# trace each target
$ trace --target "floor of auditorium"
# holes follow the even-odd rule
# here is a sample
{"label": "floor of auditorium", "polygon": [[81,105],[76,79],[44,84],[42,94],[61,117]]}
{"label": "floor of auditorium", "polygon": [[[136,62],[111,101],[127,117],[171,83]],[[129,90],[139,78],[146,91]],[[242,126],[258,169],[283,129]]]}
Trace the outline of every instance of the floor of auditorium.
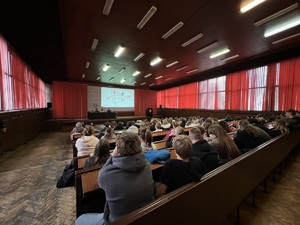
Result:
{"label": "floor of auditorium", "polygon": [[[61,174],[64,166],[69,162],[72,156],[72,149],[71,145],[68,141],[68,132],[46,132],[40,134],[36,139],[12,151],[5,153],[0,156],[0,191],[1,195],[0,200],[0,224],[8,225],[13,224],[19,225],[26,224],[58,225],[73,224],[75,219],[75,192],[74,188],[69,188],[57,189],[55,185],[58,178]],[[256,192],[256,207],[252,207],[252,197],[248,196],[241,205],[240,212],[240,225],[300,225],[300,154],[296,154],[287,166],[283,168],[281,174],[276,173],[276,181],[272,182],[272,175],[268,179],[268,193],[262,191],[263,187],[257,187]],[[234,220],[232,216],[225,224],[234,224]]]}

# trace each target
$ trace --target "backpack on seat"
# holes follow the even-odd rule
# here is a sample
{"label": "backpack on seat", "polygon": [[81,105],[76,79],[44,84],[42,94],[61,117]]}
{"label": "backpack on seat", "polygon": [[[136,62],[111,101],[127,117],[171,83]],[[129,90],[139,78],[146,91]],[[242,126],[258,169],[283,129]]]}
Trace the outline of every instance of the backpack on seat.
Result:
{"label": "backpack on seat", "polygon": [[58,188],[69,187],[74,186],[75,182],[75,173],[74,164],[74,160],[72,160],[70,164],[66,165],[63,171],[63,173],[57,182],[56,187]]}

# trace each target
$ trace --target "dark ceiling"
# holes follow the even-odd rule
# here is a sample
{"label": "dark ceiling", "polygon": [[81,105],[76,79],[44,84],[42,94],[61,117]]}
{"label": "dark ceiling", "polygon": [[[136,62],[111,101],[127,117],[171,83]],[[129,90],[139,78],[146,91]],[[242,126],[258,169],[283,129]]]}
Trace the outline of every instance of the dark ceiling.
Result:
{"label": "dark ceiling", "polygon": [[[190,82],[219,76],[239,70],[258,66],[284,59],[300,55],[300,25],[270,37],[265,38],[263,33],[281,22],[300,17],[300,0],[267,0],[258,6],[247,12],[241,14],[240,7],[253,0],[114,0],[109,14],[105,15],[103,11],[106,0],[0,0],[0,31],[19,54],[46,83],[50,83],[54,80],[81,82],[98,85],[158,90]],[[158,9],[141,30],[136,27],[152,6]],[[279,10],[283,14],[257,27],[254,23],[274,14],[278,15]],[[183,26],[165,40],[162,36],[181,21]],[[211,60],[210,55],[227,47],[231,51]],[[202,37],[185,47],[181,44],[201,33]],[[149,62],[159,55],[163,61],[152,67]],[[124,46],[125,50],[118,58],[113,56],[120,45]],[[199,53],[197,51],[215,42],[219,43],[215,47]],[[90,50],[94,39],[99,40],[95,50]],[[139,61],[133,61],[141,52],[145,54]],[[110,68],[106,71],[102,71],[104,64],[109,64]],[[171,67],[165,66],[175,61],[179,62]],[[137,70],[142,72],[136,76],[131,75]],[[272,42],[290,37],[279,43]],[[237,57],[224,61],[220,61],[232,56]],[[124,77],[125,83],[119,83]],[[290,11],[284,14],[282,10]],[[124,71],[120,72],[123,67]]]}

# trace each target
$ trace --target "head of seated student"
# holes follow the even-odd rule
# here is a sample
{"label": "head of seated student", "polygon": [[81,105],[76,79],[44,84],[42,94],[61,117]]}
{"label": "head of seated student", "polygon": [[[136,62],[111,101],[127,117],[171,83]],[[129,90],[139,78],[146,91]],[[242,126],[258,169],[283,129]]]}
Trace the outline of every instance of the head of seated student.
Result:
{"label": "head of seated student", "polygon": [[179,135],[175,137],[173,141],[173,146],[177,156],[177,160],[178,159],[185,161],[189,161],[190,156],[192,151],[192,142],[190,138],[188,136],[184,135]]}
{"label": "head of seated student", "polygon": [[226,131],[226,133],[232,132],[232,131],[228,125],[226,121],[222,120],[223,121],[219,121],[219,125]]}
{"label": "head of seated student", "polygon": [[[199,128],[200,127],[194,127],[190,129],[189,132],[189,136],[192,142],[192,143],[196,143],[198,141],[203,139],[203,137]],[[205,129],[203,128],[202,128],[203,130]]]}
{"label": "head of seated student", "polygon": [[289,109],[285,111],[285,114],[286,118],[292,118],[296,116],[296,111],[293,109]]}
{"label": "head of seated student", "polygon": [[85,163],[84,168],[86,168],[98,165],[103,164],[106,162],[110,155],[110,145],[107,139],[100,139],[96,146],[92,157],[88,158]]}
{"label": "head of seated student", "polygon": [[84,129],[84,128],[81,122],[77,122],[74,129],[73,128],[73,132],[78,133],[82,133]]}
{"label": "head of seated student", "polygon": [[102,137],[107,138],[113,138],[114,136],[114,134],[112,128],[108,127],[107,127],[105,131],[105,135]]}
{"label": "head of seated student", "polygon": [[89,136],[93,135],[94,131],[94,127],[90,125],[86,125],[84,129],[83,133],[85,136]]}
{"label": "head of seated student", "polygon": [[175,136],[180,135],[184,135],[185,133],[184,132],[184,128],[180,126],[177,126],[174,130],[174,134]]}
{"label": "head of seated student", "polygon": [[139,137],[138,135],[133,133],[123,132],[123,133],[117,136],[116,143],[116,147],[113,152],[113,156],[130,156],[138,154],[142,152],[141,142]]}
{"label": "head of seated student", "polygon": [[240,131],[244,131],[248,133],[249,134],[251,134],[256,137],[260,134],[259,129],[260,128],[256,127],[251,124],[246,120],[240,120],[238,124],[238,128]]}
{"label": "head of seated student", "polygon": [[151,143],[153,142],[153,137],[151,131],[147,128],[143,128],[139,130],[139,138],[140,136],[142,146],[149,147],[151,147]]}
{"label": "head of seated student", "polygon": [[160,122],[158,120],[155,124],[155,126],[156,130],[160,130],[162,127]]}
{"label": "head of seated student", "polygon": [[282,118],[280,119],[276,119],[274,122],[274,130],[280,130],[282,134],[283,133],[288,132],[289,130],[288,126],[287,128],[286,125],[286,120]]}

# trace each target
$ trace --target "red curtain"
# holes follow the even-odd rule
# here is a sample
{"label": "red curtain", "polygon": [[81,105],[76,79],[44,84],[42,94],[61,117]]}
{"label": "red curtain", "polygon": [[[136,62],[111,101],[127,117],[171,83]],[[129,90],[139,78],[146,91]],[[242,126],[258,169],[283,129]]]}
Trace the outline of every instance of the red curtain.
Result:
{"label": "red curtain", "polygon": [[283,111],[288,109],[291,108],[299,110],[300,106],[299,98],[300,92],[299,93],[300,83],[299,73],[300,71],[300,58],[294,58],[296,59],[291,59],[286,61],[280,62],[279,82],[279,86],[278,101],[279,99],[278,110],[279,110]]}
{"label": "red curtain", "polygon": [[199,94],[198,91],[198,82],[194,82],[186,85],[179,86],[178,104],[178,108],[197,108],[197,103]]}
{"label": "red curtain", "polygon": [[157,93],[156,91],[146,90],[142,90],[136,89],[135,92],[135,115],[138,116],[145,116],[146,114],[146,109],[149,108],[153,108],[153,114],[156,114],[157,112]]}
{"label": "red curtain", "polygon": [[52,85],[52,96],[53,118],[86,118],[88,109],[87,108],[87,84],[72,83],[56,82],[54,81]]}
{"label": "red curtain", "polygon": [[157,108],[161,107],[159,106],[162,105],[162,107],[165,107],[165,92],[163,89],[162,91],[158,91],[157,94]]}
{"label": "red curtain", "polygon": [[168,108],[178,108],[178,87],[173,87],[175,88],[166,89],[165,92],[165,107]]}
{"label": "red curtain", "polygon": [[[266,110],[269,111],[275,110],[277,104],[275,103],[277,102],[276,95],[276,78],[278,73],[277,72],[277,63],[272,64],[268,65],[268,70],[266,92]],[[278,106],[277,107],[278,109]]]}
{"label": "red curtain", "polygon": [[10,90],[8,85],[9,81],[8,68],[8,58],[7,43],[6,41],[0,33],[0,110],[7,110],[10,108],[9,99],[6,95]]}

